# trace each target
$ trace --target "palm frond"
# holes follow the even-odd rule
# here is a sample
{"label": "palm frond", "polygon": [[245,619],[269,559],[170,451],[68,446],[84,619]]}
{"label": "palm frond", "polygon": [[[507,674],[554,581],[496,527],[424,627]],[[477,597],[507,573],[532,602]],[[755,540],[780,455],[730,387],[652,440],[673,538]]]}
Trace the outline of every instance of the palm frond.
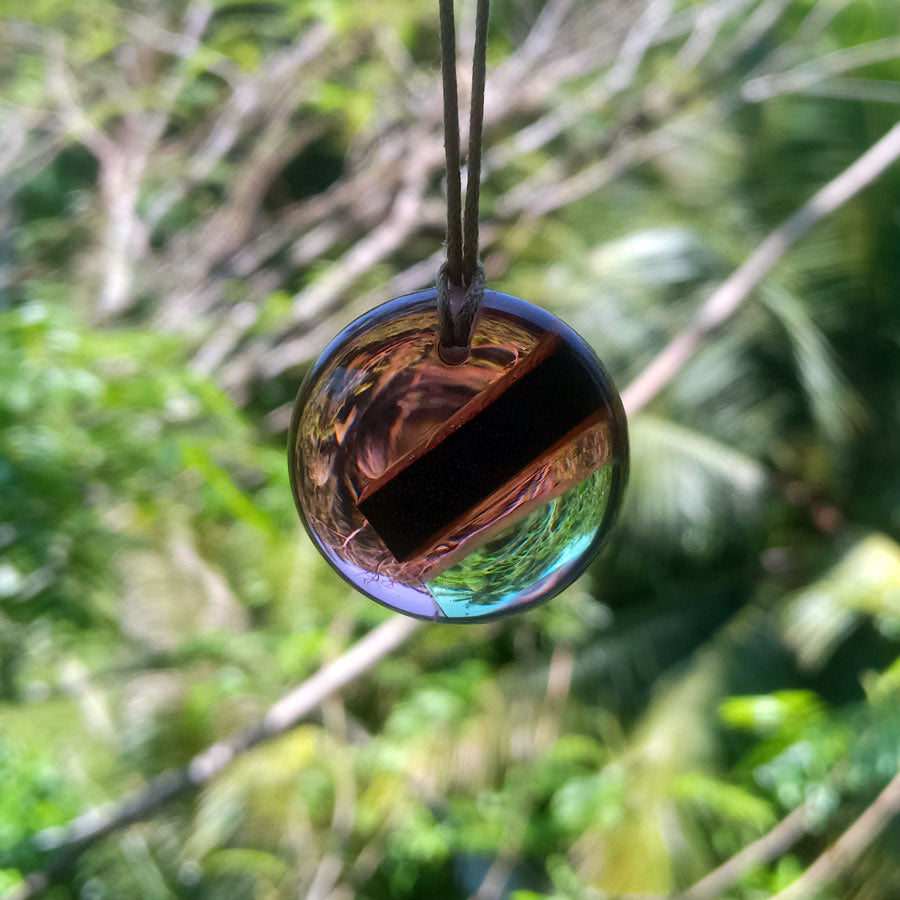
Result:
{"label": "palm frond", "polygon": [[651,543],[680,547],[685,552],[702,555],[726,538],[728,530],[752,520],[768,480],[764,467],[751,457],[708,436],[654,415],[644,414],[632,423],[632,472],[625,519],[628,528]]}
{"label": "palm frond", "polygon": [[859,396],[839,368],[835,355],[827,339],[812,318],[806,305],[783,285],[771,280],[762,290],[762,300],[766,307],[779,322],[790,340],[799,378],[808,399],[813,418],[825,438],[834,445],[842,445],[866,423],[865,409]]}
{"label": "palm frond", "polygon": [[843,641],[866,616],[895,627],[900,618],[900,545],[884,534],[870,534],[851,547],[838,562],[813,583],[788,598],[779,614],[780,628],[784,640],[793,651],[800,666],[813,671],[823,666]]}

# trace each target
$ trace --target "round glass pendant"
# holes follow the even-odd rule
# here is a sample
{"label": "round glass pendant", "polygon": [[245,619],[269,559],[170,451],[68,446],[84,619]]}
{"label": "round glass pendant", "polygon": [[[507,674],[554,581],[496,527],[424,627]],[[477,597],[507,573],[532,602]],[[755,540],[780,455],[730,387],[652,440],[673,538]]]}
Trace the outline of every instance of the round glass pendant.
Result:
{"label": "round glass pendant", "polygon": [[522,611],[558,593],[581,575],[607,535],[620,504],[628,469],[627,424],[618,391],[586,341],[555,316],[520,299],[487,289],[474,327],[469,356],[459,365],[447,365],[437,352],[437,292],[430,290],[404,296],[375,308],[346,327],[326,348],[302,384],[294,408],[289,439],[290,477],[297,508],[314,543],[337,572],[365,595],[399,612],[431,620],[459,622],[483,621]]}

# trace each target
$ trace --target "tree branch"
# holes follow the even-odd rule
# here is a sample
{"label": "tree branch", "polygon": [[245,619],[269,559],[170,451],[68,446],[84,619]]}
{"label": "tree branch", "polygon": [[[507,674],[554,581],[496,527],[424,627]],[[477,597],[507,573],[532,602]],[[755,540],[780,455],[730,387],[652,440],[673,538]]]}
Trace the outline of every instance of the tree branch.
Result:
{"label": "tree branch", "polygon": [[45,39],[45,48],[47,63],[47,79],[49,90],[59,108],[59,113],[74,139],[84,144],[102,165],[114,164],[119,155],[118,149],[108,135],[90,120],[86,111],[78,102],[71,89],[71,84],[75,81],[68,69],[65,39],[61,35],[48,34]]}
{"label": "tree branch", "polygon": [[[888,783],[875,800],[829,849],[819,856],[807,870],[790,886],[771,898],[771,900],[804,900],[852,866],[863,852],[871,845],[900,810],[900,773]],[[752,868],[769,863],[783,856],[810,831],[809,809],[804,803],[795,809],[764,835],[744,848],[683,892],[665,897],[654,895],[620,895],[614,898],[603,895],[604,900],[715,900]]]}
{"label": "tree branch", "polygon": [[155,199],[146,216],[148,227],[152,229],[192,186],[207,178],[240,138],[248,119],[264,111],[266,103],[285,89],[285,84],[297,78],[298,72],[322,58],[330,46],[333,36],[328,26],[320,24],[312,27],[286,49],[269,59],[260,72],[236,85],[222,112],[202,144],[191,156],[185,174]]}
{"label": "tree branch", "polygon": [[767,833],[747,846],[713,870],[673,900],[714,900],[753,867],[764,865],[781,857],[808,832],[808,811],[804,805],[796,808]]}
{"label": "tree branch", "polygon": [[809,61],[788,70],[760,75],[749,80],[743,85],[742,94],[750,102],[761,102],[783,93],[799,93],[831,77],[851,70],[894,59],[900,56],[900,37],[889,37],[875,41],[837,50],[820,58]]}
{"label": "tree branch", "polygon": [[771,900],[799,900],[814,896],[819,889],[835,879],[851,867],[900,811],[900,774],[897,774],[876,798],[832,846],[818,857],[795,882],[775,896]]}
{"label": "tree branch", "polygon": [[[213,273],[203,245],[190,244],[191,275],[177,279],[195,287],[171,296],[164,304],[161,320],[168,329],[207,311],[221,293],[223,280],[248,277],[282,248],[296,241],[285,256],[290,269],[307,265],[312,247],[319,256],[336,243],[349,240],[355,230],[361,232],[354,250],[295,297],[296,316],[289,317],[289,324],[303,324],[321,305],[330,306],[359,275],[358,266],[370,259],[377,263],[403,235],[394,222],[388,227],[383,219],[397,211],[384,207],[383,198],[400,189],[411,156],[422,161],[427,178],[441,167],[443,155],[439,130],[440,120],[433,102],[426,104],[411,138],[405,121],[395,121],[396,128],[386,126],[359,153],[360,166],[322,194],[298,204],[231,258],[225,272]],[[559,53],[555,43],[535,39],[528,54],[515,54],[493,72],[484,120],[491,126],[513,115],[546,104],[561,85],[616,59],[615,50],[619,42],[616,28],[609,36],[609,47],[598,48],[593,40],[583,53]],[[620,75],[628,60],[633,66],[644,44],[659,42],[659,36],[641,34],[651,26],[657,30],[656,15],[664,10],[664,0],[658,0],[635,33],[631,35],[614,68]],[[243,380],[251,376],[268,348],[256,346],[252,355],[245,350],[223,376],[231,391],[243,389]],[[566,16],[567,6],[563,2],[540,28],[560,29],[554,18],[567,25],[564,36],[578,44],[591,32],[577,16]],[[621,6],[623,24],[631,19],[627,5]],[[516,66],[506,65],[515,58]]]}
{"label": "tree branch", "polygon": [[576,123],[586,114],[602,107],[628,88],[636,76],[641,62],[671,15],[671,3],[666,0],[654,0],[646,8],[637,22],[624,38],[620,51],[610,68],[588,89],[579,93],[570,101],[556,105],[553,109],[493,148],[486,156],[484,170],[485,174],[504,168],[520,155],[538,150]]}
{"label": "tree branch", "polygon": [[629,386],[622,395],[626,407],[642,408],[666,386],[694,354],[704,339],[732,316],[753,290],[781,259],[789,248],[815,224],[837,209],[872,182],[900,156],[900,125],[895,125],[891,130],[852,164],[816,193],[813,197],[766,238],[751,255],[708,299],[697,312],[692,323],[675,337],[651,362]]}

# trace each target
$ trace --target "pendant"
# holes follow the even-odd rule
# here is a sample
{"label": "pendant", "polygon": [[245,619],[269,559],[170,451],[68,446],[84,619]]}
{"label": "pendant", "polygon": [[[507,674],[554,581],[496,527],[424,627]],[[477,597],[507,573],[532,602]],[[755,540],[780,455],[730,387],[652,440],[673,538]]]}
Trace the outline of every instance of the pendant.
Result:
{"label": "pendant", "polygon": [[343,329],[325,349],[304,380],[295,403],[289,437],[289,463],[292,488],[298,511],[316,547],[343,578],[365,595],[401,613],[439,622],[481,622],[526,610],[564,590],[585,570],[610,530],[619,507],[628,473],[627,421],[618,392],[596,355],[581,337],[551,313],[514,297],[486,289],[473,329],[469,353],[460,364],[449,364],[438,351],[436,290],[405,295],[373,309]]}

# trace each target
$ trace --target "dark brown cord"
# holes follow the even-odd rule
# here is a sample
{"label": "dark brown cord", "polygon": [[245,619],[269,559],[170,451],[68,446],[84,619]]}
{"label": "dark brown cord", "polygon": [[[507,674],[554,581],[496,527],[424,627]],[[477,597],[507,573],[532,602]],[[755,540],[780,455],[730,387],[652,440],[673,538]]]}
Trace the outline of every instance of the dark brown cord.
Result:
{"label": "dark brown cord", "polygon": [[442,266],[437,278],[439,350],[445,362],[462,362],[466,358],[474,321],[480,307],[484,290],[484,272],[478,259],[479,235],[478,229],[487,38],[490,2],[483,0],[477,2],[468,152],[468,174],[464,220],[461,208],[460,146],[453,0],[439,0],[444,107],[444,140],[446,163],[448,218],[447,239],[447,262]]}
{"label": "dark brown cord", "polygon": [[453,0],[440,0],[440,36],[442,59],[444,141],[446,165],[447,199],[447,258],[448,276],[452,284],[462,286],[462,259],[463,253],[460,160],[459,114],[456,69],[456,50]]}
{"label": "dark brown cord", "polygon": [[463,250],[462,271],[463,283],[468,286],[472,282],[478,261],[479,237],[478,227],[482,149],[483,117],[486,74],[486,52],[489,17],[489,0],[478,0],[476,15],[476,25],[473,61],[469,136],[467,164],[468,170],[465,210],[463,225]]}

